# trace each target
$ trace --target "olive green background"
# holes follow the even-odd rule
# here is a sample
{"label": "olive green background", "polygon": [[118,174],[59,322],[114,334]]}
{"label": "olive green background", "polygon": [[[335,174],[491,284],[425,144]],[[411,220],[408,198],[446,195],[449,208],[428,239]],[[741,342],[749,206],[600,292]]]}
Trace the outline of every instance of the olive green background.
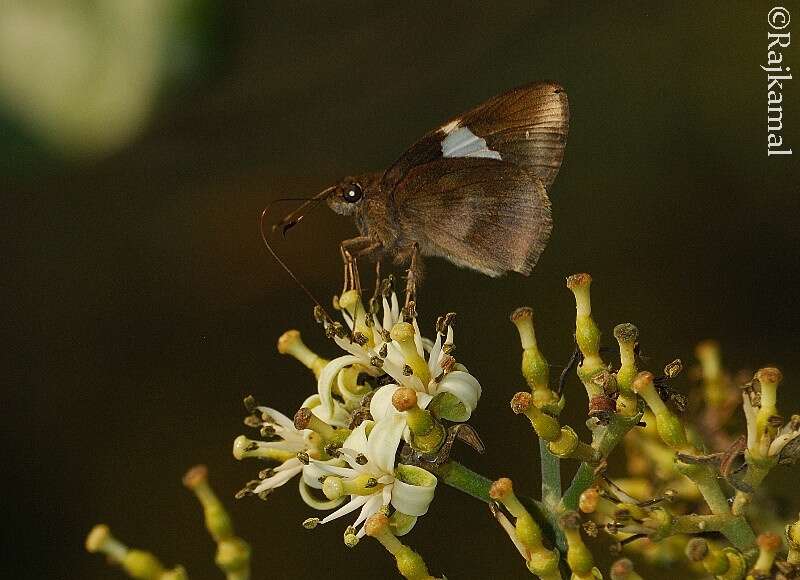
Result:
{"label": "olive green background", "polygon": [[[4,328],[10,365],[2,394],[5,485],[4,568],[26,578],[114,578],[120,574],[83,550],[83,535],[98,521],[107,522],[126,543],[152,549],[167,563],[184,563],[195,578],[214,578],[213,549],[194,499],[179,483],[183,471],[196,462],[208,463],[216,488],[231,506],[240,534],[253,544],[255,578],[360,578],[393,574],[394,565],[376,543],[365,541],[351,552],[340,543],[346,520],[308,532],[299,523],[311,514],[291,483],[262,503],[252,499],[233,503],[232,494],[260,468],[231,458],[231,441],[243,430],[241,398],[248,393],[290,415],[316,385],[306,369],[275,352],[276,338],[293,326],[323,355],[337,355],[312,321],[309,303],[261,247],[255,222],[263,205],[278,197],[311,195],[346,173],[383,168],[429,128],[505,89],[539,79],[559,80],[569,92],[572,120],[565,160],[552,192],[555,228],[552,239],[532,277],[508,276],[496,281],[433,259],[420,298],[420,323],[430,335],[436,315],[456,310],[458,357],[482,381],[483,396],[473,421],[489,448],[485,457],[459,447],[457,458],[488,476],[506,475],[535,495],[538,484],[536,443],[524,421],[511,415],[507,401],[524,386],[518,373],[519,345],[507,313],[524,303],[535,307],[540,344],[557,372],[570,355],[574,307],[563,277],[578,270],[592,272],[595,315],[607,335],[616,322],[636,322],[654,371],[676,356],[690,362],[696,340],[717,337],[732,368],[778,364],[788,377],[779,397],[786,415],[800,404],[797,348],[800,253],[797,223],[800,143],[800,80],[785,85],[784,136],[797,155],[766,158],[766,16],[771,4],[756,2],[232,2],[221,6],[209,45],[211,63],[198,78],[165,92],[143,136],[109,158],[74,163],[58,159],[17,127],[4,141],[3,229],[8,239],[4,288],[12,320]],[[481,504],[444,487],[407,541],[426,557],[432,572],[454,578],[527,577],[519,557]],[[320,208],[291,233],[279,250],[301,279],[326,300],[341,287],[337,243],[354,231],[348,221]],[[800,501],[788,493],[798,469],[783,468],[769,477],[786,519],[800,510]],[[576,426],[584,414],[585,398],[573,382],[569,407]],[[800,52],[794,44],[784,57],[800,71]],[[800,27],[800,4],[783,2],[793,15]]]}

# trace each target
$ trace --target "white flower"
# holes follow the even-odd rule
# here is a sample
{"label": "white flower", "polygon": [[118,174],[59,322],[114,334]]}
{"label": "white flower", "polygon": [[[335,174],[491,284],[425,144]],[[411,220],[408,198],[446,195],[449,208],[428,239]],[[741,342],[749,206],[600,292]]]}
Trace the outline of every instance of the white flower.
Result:
{"label": "white flower", "polygon": [[[316,498],[310,488],[319,490],[323,487],[319,480],[322,474],[316,464],[301,461],[297,454],[305,454],[312,456],[320,456],[320,436],[309,429],[301,430],[296,429],[292,420],[275,409],[263,406],[252,408],[253,414],[246,422],[251,426],[261,427],[262,432],[280,438],[272,441],[259,441],[250,439],[243,435],[236,438],[233,447],[233,454],[236,459],[255,458],[271,460],[281,462],[278,466],[261,472],[266,476],[259,482],[246,488],[247,492],[258,495],[267,494],[286,483],[302,472],[299,482],[299,489],[301,496],[307,504],[317,509],[332,509],[343,503],[344,499],[322,501]],[[333,465],[344,465],[343,460],[333,459],[328,462]]]}
{"label": "white flower", "polygon": [[[328,363],[321,373],[318,382],[319,411],[314,413],[334,425],[341,405],[332,395],[334,381],[341,378],[341,370],[352,365],[359,365],[373,377],[386,372],[396,382],[380,389],[371,400],[370,409],[373,419],[378,420],[395,411],[391,404],[392,393],[401,386],[412,388],[417,392],[420,407],[425,408],[436,394],[450,393],[459,404],[450,407],[446,419],[462,422],[469,419],[481,396],[481,386],[477,380],[463,365],[457,364],[451,355],[453,344],[453,326],[446,323],[446,335],[439,331],[434,342],[422,338],[416,319],[409,323],[400,322],[396,296],[392,294],[392,305],[383,297],[383,323],[374,322],[372,326],[362,325],[364,345],[345,337],[333,336],[338,345],[349,353]],[[345,319],[352,331],[357,328],[367,315],[355,292],[339,301],[345,308]]]}
{"label": "white flower", "polygon": [[409,532],[418,517],[425,514],[433,497],[437,481],[436,477],[420,467],[404,465],[395,466],[395,457],[405,426],[404,418],[398,414],[377,422],[365,421],[355,429],[344,443],[341,452],[348,466],[338,466],[316,461],[311,462],[323,473],[328,475],[322,487],[328,497],[346,495],[350,496],[349,502],[320,521],[324,524],[357,510],[361,510],[353,525],[357,539],[363,537],[365,531],[361,526],[366,519],[384,507],[391,505],[399,512],[411,517],[410,523],[402,528],[402,533]]}

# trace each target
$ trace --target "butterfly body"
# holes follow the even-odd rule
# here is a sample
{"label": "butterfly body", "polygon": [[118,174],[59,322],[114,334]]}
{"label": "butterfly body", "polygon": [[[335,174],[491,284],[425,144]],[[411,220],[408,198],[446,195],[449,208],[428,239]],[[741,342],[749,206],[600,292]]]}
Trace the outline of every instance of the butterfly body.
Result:
{"label": "butterfly body", "polygon": [[566,92],[556,83],[535,83],[506,92],[453,119],[427,134],[410,148],[387,171],[346,178],[325,193],[326,202],[337,213],[353,217],[360,236],[342,243],[344,252],[351,256],[391,257],[403,263],[417,251],[422,255],[442,257],[457,265],[495,276],[512,271],[529,275],[545,246],[552,228],[548,193],[561,165],[568,130],[569,114]]}

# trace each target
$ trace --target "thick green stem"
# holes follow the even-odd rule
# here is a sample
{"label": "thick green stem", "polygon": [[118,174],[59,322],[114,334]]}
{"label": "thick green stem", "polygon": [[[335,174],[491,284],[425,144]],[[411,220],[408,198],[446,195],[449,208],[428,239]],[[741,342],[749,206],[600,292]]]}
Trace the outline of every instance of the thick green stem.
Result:
{"label": "thick green stem", "polygon": [[[488,504],[491,500],[489,493],[493,481],[475,472],[455,461],[449,461],[435,470],[435,474],[441,482]],[[549,542],[564,553],[566,545],[560,530],[555,523],[557,516],[554,511],[548,509],[540,502],[534,499],[523,496],[517,496],[538,525]]]}
{"label": "thick green stem", "polygon": [[[630,429],[639,423],[643,414],[639,413],[632,417],[626,417],[615,414],[599,441],[593,445],[600,453],[602,458],[606,458]],[[574,477],[561,500],[561,509],[567,511],[577,511],[580,495],[594,483],[596,464],[583,462]]]}
{"label": "thick green stem", "polygon": [[552,454],[548,448],[548,442],[539,438],[540,461],[542,492],[542,502],[551,509],[555,508],[560,500],[562,491],[560,467],[560,459]]}

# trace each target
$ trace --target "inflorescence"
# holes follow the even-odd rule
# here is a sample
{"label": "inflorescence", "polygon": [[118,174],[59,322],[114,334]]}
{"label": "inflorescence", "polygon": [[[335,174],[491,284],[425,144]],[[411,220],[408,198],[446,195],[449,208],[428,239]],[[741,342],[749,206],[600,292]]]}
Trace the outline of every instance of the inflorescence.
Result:
{"label": "inflorescence", "polygon": [[[730,374],[722,365],[718,344],[706,340],[696,348],[699,365],[688,373],[696,385],[688,398],[675,387],[684,365],[678,358],[658,372],[648,371],[640,354],[640,331],[631,323],[618,324],[612,331],[619,352],[612,362],[592,313],[589,273],[566,278],[576,304],[575,351],[562,374],[554,378],[537,341],[532,308],[517,308],[511,315],[522,345],[521,371],[528,388],[511,397],[511,411],[527,419],[537,440],[542,477],[542,496],[520,495],[509,478],[487,479],[450,457],[457,440],[482,453],[483,443],[468,422],[482,395],[481,383],[456,357],[453,312],[438,318],[431,339],[422,334],[413,300],[401,308],[391,278],[380,281],[368,302],[353,288],[334,299],[341,323],[318,310],[315,315],[325,334],[343,353],[329,359],[312,352],[295,329],[286,332],[278,339],[278,352],[295,357],[315,375],[316,391],[303,400],[292,418],[247,396],[245,425],[257,433],[234,438],[233,457],[262,461],[263,468],[236,496],[263,498],[296,478],[300,497],[315,512],[301,522],[309,530],[344,518],[343,543],[353,549],[365,535],[377,539],[394,558],[401,576],[411,579],[433,579],[422,557],[398,538],[407,535],[427,512],[441,483],[487,503],[492,517],[509,538],[530,573],[546,580],[604,578],[600,568],[610,550],[615,558],[606,575],[613,580],[634,580],[646,577],[635,567],[680,566],[687,577],[754,580],[800,578],[800,519],[787,525],[769,508],[760,489],[771,469],[795,462],[800,451],[800,414],[785,418],[778,410],[777,389],[783,378],[779,370],[768,366],[748,376]],[[207,527],[218,545],[217,563],[230,580],[248,578],[250,546],[234,535],[230,519],[208,485],[204,468],[194,468],[183,480],[204,505]],[[88,550],[103,552],[135,578],[186,579],[183,568],[167,569],[149,553],[129,549],[112,537],[106,526],[97,526],[86,541]],[[566,425],[560,416],[567,402],[585,395],[586,425]],[[624,459],[624,473],[616,477],[608,462],[614,450]],[[562,462],[578,467],[569,485],[562,490]],[[736,434],[737,419],[744,419],[744,434]],[[582,387],[569,386],[574,375]]]}

